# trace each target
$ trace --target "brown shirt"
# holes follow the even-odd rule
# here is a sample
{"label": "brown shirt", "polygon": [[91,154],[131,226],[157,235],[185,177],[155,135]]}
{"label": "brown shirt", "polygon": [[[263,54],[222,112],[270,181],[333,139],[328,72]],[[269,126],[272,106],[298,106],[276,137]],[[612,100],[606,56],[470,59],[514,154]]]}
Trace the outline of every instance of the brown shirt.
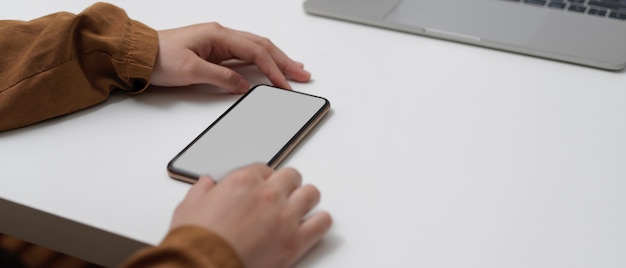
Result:
{"label": "brown shirt", "polygon": [[27,22],[17,21],[0,21],[0,131],[23,126],[56,116],[73,112],[105,100],[113,90],[122,90],[133,93],[139,92],[147,87],[158,49],[157,35],[155,31],[136,21],[129,19],[123,10],[109,4],[96,4],[80,14],[58,13]]}
{"label": "brown shirt", "polygon": [[[2,20],[0,24],[0,131],[17,128],[82,109],[104,101],[115,89],[134,94],[141,92],[148,86],[158,50],[158,37],[156,31],[137,21],[131,20],[123,10],[110,4],[98,3],[75,15],[63,12],[53,14],[27,22]],[[122,267],[243,267],[235,251],[219,236],[203,228],[192,226],[185,226],[171,231],[159,245],[141,250],[124,263]]]}
{"label": "brown shirt", "polygon": [[121,266],[126,268],[161,267],[176,268],[174,267],[207,268],[230,268],[243,267],[243,264],[237,256],[236,252],[223,240],[215,234],[203,228],[194,226],[184,226],[171,231],[158,247],[142,249],[136,253]]}

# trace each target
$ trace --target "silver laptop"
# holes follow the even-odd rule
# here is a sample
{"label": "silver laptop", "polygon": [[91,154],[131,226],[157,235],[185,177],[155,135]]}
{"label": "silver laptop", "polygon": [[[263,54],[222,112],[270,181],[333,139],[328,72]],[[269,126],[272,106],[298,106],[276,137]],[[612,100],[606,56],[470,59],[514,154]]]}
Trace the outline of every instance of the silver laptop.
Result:
{"label": "silver laptop", "polygon": [[439,38],[568,62],[610,70],[622,70],[626,65],[626,0],[305,0],[304,9],[311,14]]}

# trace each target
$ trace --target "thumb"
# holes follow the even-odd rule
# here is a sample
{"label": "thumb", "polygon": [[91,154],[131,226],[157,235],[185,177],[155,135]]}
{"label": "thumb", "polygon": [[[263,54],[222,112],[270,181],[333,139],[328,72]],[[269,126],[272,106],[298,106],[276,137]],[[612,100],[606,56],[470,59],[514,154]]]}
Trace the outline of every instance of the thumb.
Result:
{"label": "thumb", "polygon": [[193,82],[198,83],[212,84],[233,93],[244,93],[248,91],[250,87],[250,85],[243,76],[229,68],[221,65],[212,63],[197,57],[198,63],[193,64],[193,69],[191,70]]}

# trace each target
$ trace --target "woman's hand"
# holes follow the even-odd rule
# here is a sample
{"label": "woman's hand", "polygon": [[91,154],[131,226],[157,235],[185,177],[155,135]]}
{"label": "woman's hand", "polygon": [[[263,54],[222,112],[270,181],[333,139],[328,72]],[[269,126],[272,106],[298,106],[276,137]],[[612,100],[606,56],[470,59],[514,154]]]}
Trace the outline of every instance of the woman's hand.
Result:
{"label": "woman's hand", "polygon": [[327,212],[321,211],[308,215],[320,200],[320,192],[312,185],[301,185],[302,180],[299,172],[291,168],[287,168],[275,171],[263,164],[255,164],[236,170],[227,176],[216,185],[211,178],[203,177],[190,189],[186,197],[177,208],[172,219],[171,229],[186,225],[197,225],[211,230],[228,242],[239,255],[246,267],[283,267],[292,266],[326,234],[332,223],[331,217]]}
{"label": "woman's hand", "polygon": [[151,84],[159,86],[184,86],[194,84],[211,84],[234,93],[243,93],[250,89],[250,84],[238,72],[219,64],[224,61],[234,59],[252,63],[276,86],[291,89],[286,78],[299,82],[306,82],[310,80],[310,73],[303,69],[303,64],[292,60],[268,39],[249,33],[226,28],[217,23],[205,23],[175,29],[159,31],[159,50],[156,62],[151,78]]}

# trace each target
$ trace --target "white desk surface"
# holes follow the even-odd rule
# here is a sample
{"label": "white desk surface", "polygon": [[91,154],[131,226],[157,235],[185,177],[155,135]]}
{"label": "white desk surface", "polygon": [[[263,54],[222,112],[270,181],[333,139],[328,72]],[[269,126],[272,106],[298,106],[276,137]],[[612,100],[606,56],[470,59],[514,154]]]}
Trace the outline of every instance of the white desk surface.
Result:
{"label": "white desk surface", "polygon": [[[332,104],[332,112],[283,165],[298,167],[307,182],[317,185],[323,193],[319,208],[330,211],[335,223],[323,243],[299,264],[305,267],[626,267],[626,73],[605,71],[306,15],[300,1],[281,0],[267,1],[241,0],[217,1],[144,1],[111,1],[125,8],[130,16],[160,30],[204,21],[217,21],[226,26],[266,36],[313,73],[313,81],[305,84],[292,83],[294,89],[328,98]],[[115,94],[108,102],[77,113],[18,130],[0,133],[0,198],[62,217],[76,222],[148,244],[157,244],[168,229],[171,213],[190,185],[168,178],[165,169],[167,162],[239,97],[221,94],[208,85],[179,89],[152,89],[138,96]],[[0,10],[1,19],[30,19],[59,10],[78,12],[91,3],[87,1],[39,1],[20,1]],[[253,83],[269,83],[252,66],[241,69]]]}

